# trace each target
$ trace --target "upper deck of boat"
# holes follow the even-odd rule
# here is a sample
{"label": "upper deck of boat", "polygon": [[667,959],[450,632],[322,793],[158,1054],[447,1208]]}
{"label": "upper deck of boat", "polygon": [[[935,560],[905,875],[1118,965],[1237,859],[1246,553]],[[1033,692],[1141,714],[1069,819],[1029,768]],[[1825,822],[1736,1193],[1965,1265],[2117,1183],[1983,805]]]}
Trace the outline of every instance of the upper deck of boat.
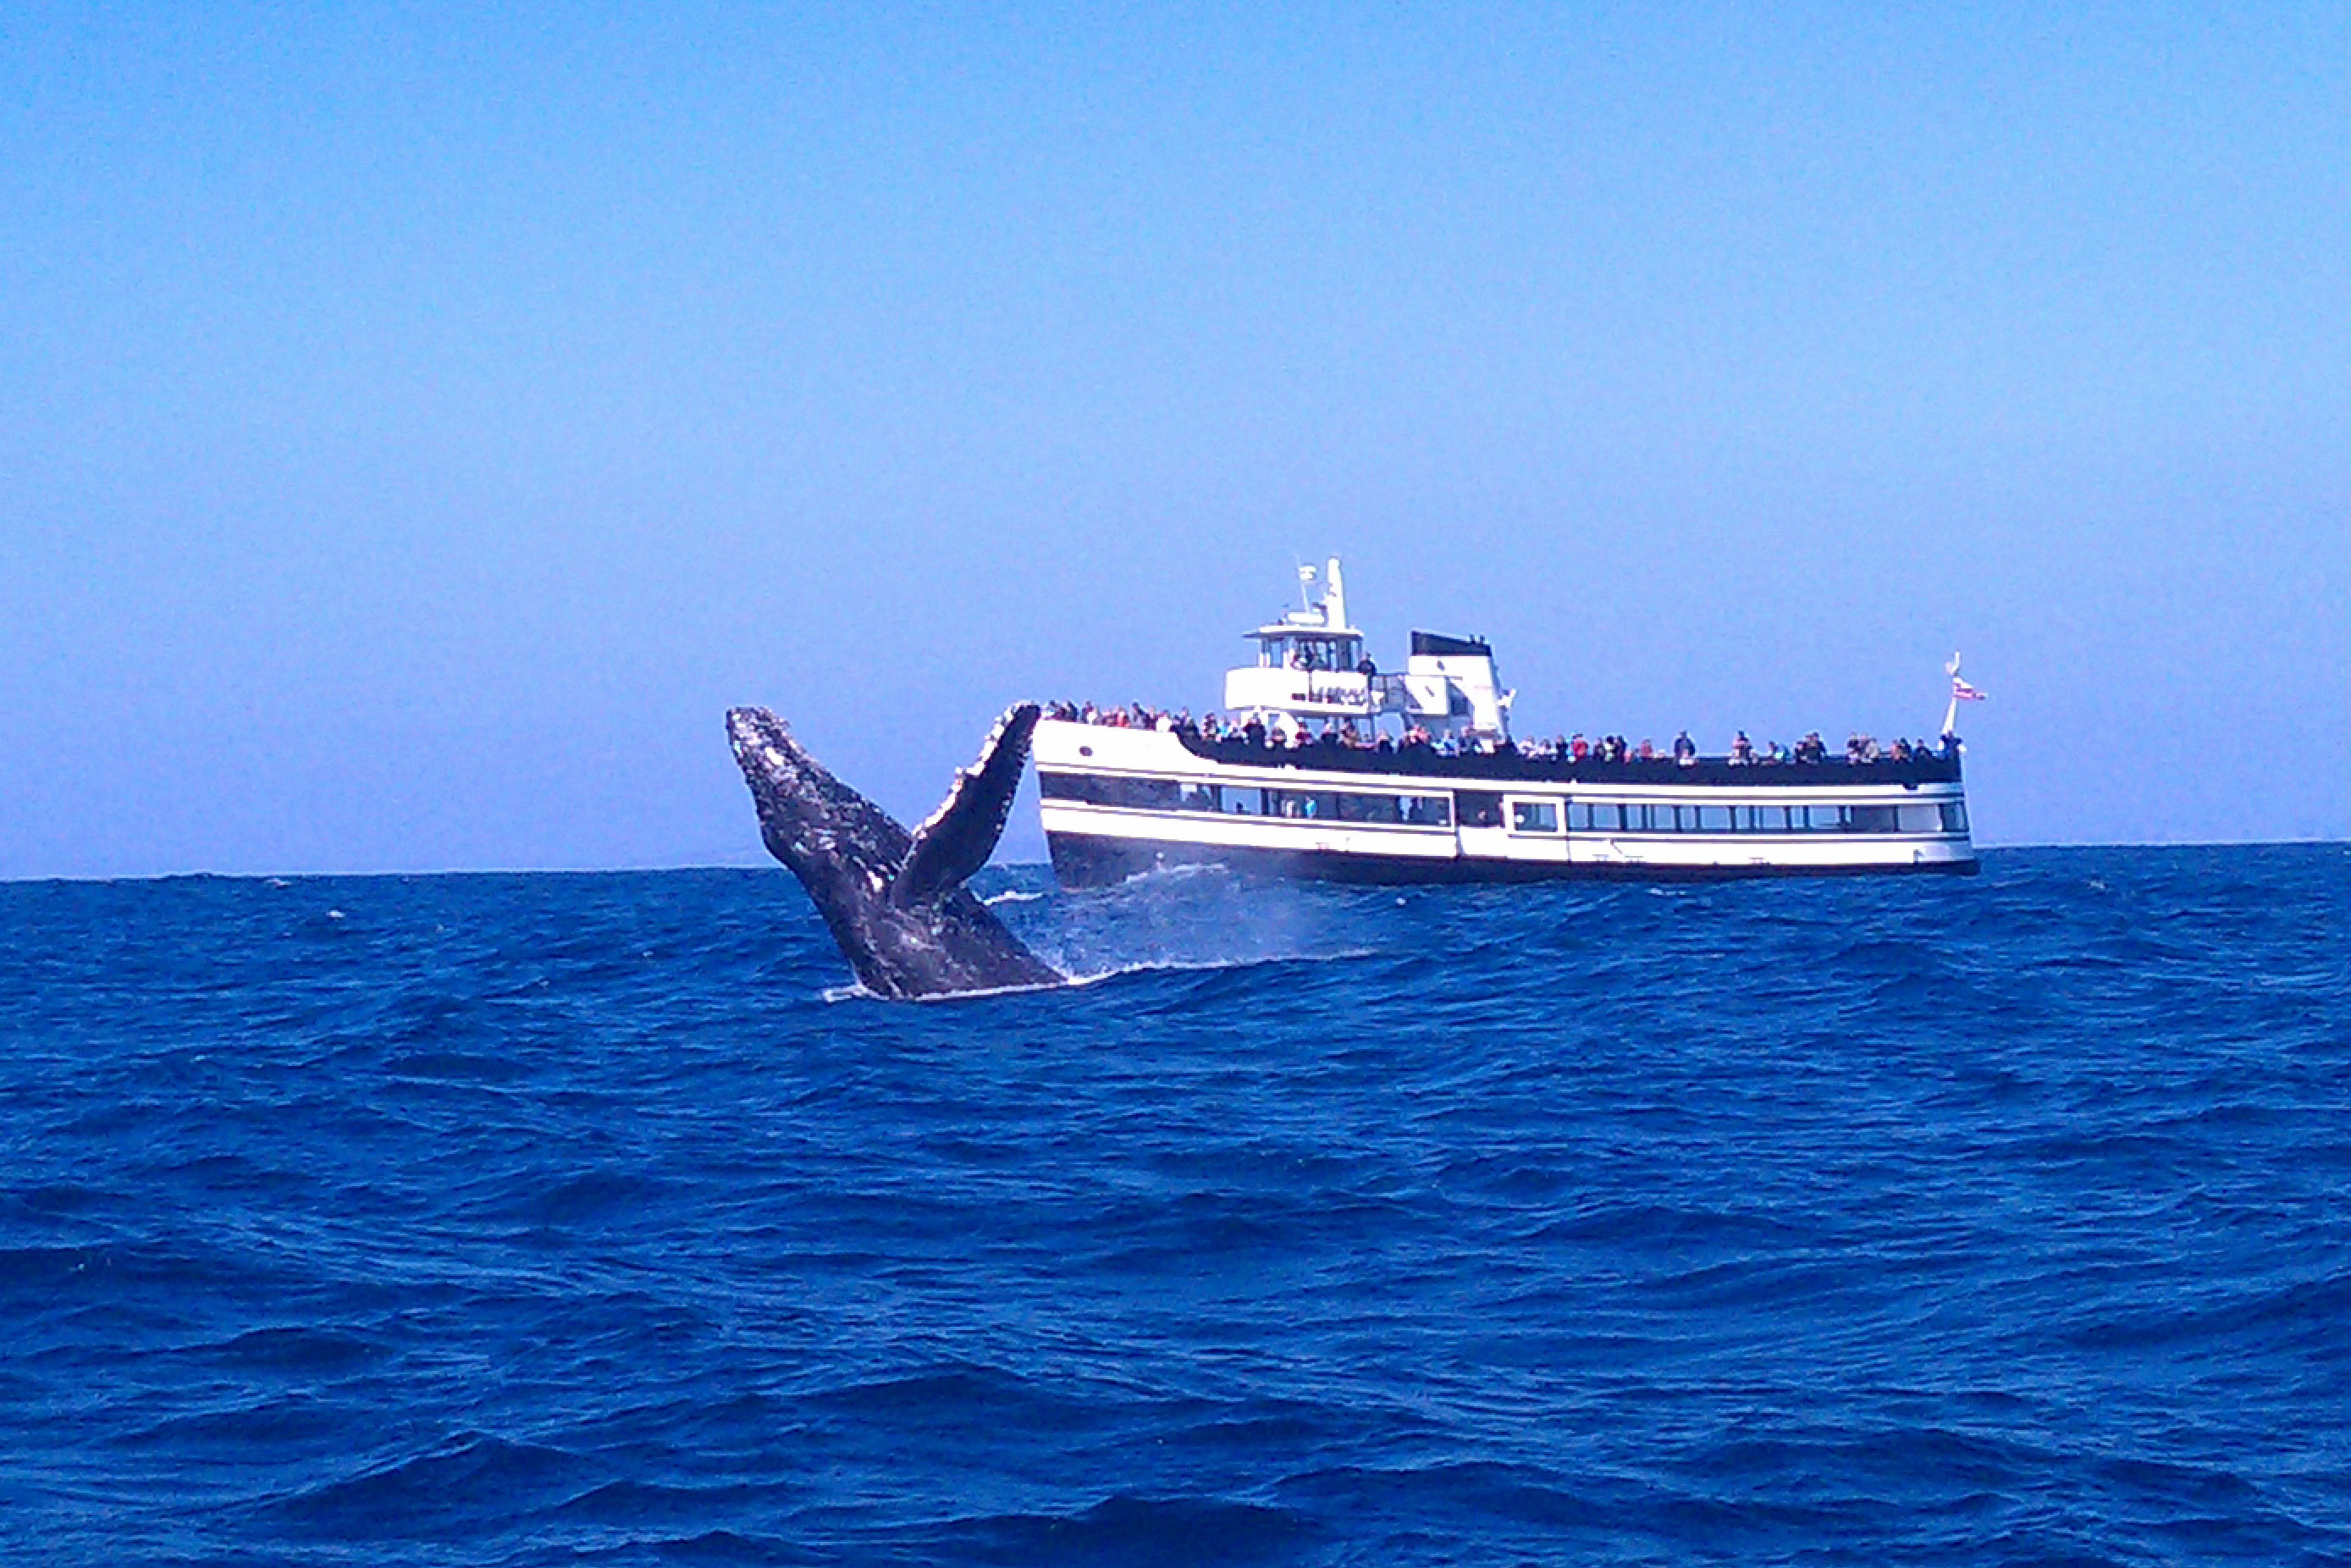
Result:
{"label": "upper deck of boat", "polygon": [[1246,737],[1211,739],[1188,730],[1175,733],[1189,754],[1217,764],[1501,783],[1613,784],[1817,788],[1842,785],[1917,785],[1960,782],[1961,760],[1956,746],[1940,752],[1858,761],[1834,755],[1818,761],[1738,762],[1727,757],[1703,757],[1686,763],[1668,757],[1615,761],[1529,755],[1513,749],[1446,754],[1427,746],[1381,749],[1343,746],[1332,739],[1298,747],[1252,744]]}

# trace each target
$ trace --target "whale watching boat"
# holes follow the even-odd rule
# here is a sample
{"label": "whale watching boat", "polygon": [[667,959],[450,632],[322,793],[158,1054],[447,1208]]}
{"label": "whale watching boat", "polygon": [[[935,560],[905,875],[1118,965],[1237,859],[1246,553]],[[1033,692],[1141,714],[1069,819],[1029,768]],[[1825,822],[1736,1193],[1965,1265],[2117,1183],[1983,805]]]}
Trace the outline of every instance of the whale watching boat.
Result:
{"label": "whale watching boat", "polygon": [[[1578,876],[1652,879],[1908,872],[1975,873],[1955,729],[1957,701],[1976,695],[1950,664],[1953,695],[1938,746],[1855,740],[1834,756],[1813,736],[1792,751],[1740,743],[1730,756],[1699,756],[1684,737],[1668,755],[1636,755],[1617,737],[1599,744],[1514,741],[1491,644],[1481,639],[1414,631],[1404,671],[1385,674],[1364,656],[1364,635],[1349,622],[1340,561],[1328,561],[1320,599],[1252,631],[1256,659],[1226,674],[1223,719],[1052,705],[1033,734],[1044,827],[1057,879],[1066,887],[1102,885],[1159,868],[1218,865],[1236,872],[1371,883],[1514,881]],[[1301,599],[1311,599],[1313,568],[1301,568]]]}

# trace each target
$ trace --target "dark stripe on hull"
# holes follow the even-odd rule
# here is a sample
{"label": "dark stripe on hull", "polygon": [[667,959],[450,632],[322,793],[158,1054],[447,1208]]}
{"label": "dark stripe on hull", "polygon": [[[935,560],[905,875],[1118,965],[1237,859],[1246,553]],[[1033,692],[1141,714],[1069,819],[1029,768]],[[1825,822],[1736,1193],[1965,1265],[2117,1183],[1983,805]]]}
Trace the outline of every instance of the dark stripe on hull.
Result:
{"label": "dark stripe on hull", "polygon": [[1184,866],[1221,865],[1237,873],[1283,879],[1378,884],[1526,883],[1565,880],[1656,882],[1724,881],[1760,878],[1931,873],[1973,875],[1980,870],[1975,859],[1846,865],[1684,866],[1645,863],[1535,862],[1463,857],[1434,858],[1222,846],[1049,832],[1049,850],[1058,883],[1070,889],[1106,886],[1151,871]]}

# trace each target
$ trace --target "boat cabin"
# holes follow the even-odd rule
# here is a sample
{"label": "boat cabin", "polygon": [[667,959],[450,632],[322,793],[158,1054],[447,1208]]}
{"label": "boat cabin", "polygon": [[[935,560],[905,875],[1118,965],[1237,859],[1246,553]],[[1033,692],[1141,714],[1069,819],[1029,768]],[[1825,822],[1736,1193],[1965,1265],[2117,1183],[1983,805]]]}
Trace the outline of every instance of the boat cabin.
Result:
{"label": "boat cabin", "polygon": [[[1246,634],[1258,644],[1256,663],[1228,671],[1223,706],[1238,717],[1254,716],[1279,736],[1331,723],[1364,739],[1372,738],[1384,716],[1396,717],[1399,733],[1416,727],[1458,740],[1499,741],[1508,737],[1507,715],[1512,694],[1499,690],[1491,646],[1482,640],[1415,631],[1404,673],[1384,674],[1364,654],[1364,634],[1348,622],[1341,563],[1335,557],[1325,563],[1322,597]],[[1301,593],[1314,582],[1314,568],[1301,570]]]}

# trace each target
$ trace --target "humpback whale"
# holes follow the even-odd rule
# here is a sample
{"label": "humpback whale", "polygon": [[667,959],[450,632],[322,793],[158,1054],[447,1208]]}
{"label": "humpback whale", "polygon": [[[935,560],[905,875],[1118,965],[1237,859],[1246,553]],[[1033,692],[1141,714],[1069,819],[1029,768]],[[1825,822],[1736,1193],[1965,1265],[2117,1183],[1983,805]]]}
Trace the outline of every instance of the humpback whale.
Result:
{"label": "humpback whale", "polygon": [[1039,707],[1024,702],[1001,716],[972,767],[959,770],[946,800],[912,834],[872,802],[832,775],[794,739],[783,721],[765,707],[733,707],[726,717],[733,753],[751,791],[765,846],[799,878],[866,991],[898,1000],[994,988],[1061,985],[1067,977],[1038,958],[962,883],[985,864],[1004,828],[1026,761]]}

